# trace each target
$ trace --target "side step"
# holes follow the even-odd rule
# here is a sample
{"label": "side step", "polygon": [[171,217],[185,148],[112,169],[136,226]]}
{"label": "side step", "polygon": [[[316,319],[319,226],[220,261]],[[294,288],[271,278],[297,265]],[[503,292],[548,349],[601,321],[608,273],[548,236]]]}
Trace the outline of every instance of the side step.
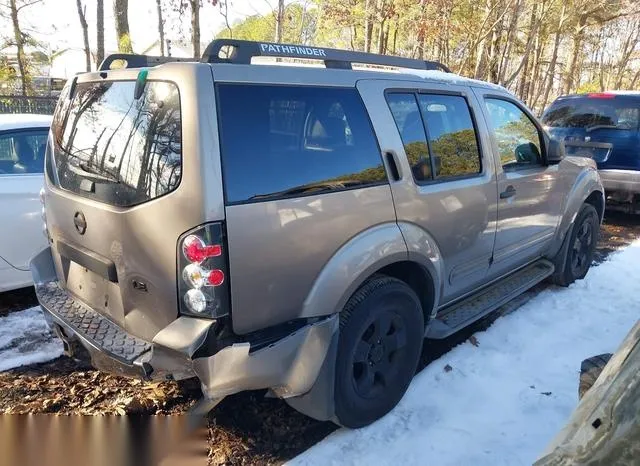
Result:
{"label": "side step", "polygon": [[459,302],[453,304],[441,310],[430,326],[426,338],[440,339],[445,338],[492,312],[551,275],[555,271],[552,262],[542,259],[506,277]]}

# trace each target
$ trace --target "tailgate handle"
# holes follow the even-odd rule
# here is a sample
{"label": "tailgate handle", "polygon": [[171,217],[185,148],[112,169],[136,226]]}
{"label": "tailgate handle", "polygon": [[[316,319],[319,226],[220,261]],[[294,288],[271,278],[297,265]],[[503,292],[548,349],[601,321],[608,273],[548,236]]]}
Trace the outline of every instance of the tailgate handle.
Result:
{"label": "tailgate handle", "polygon": [[114,262],[108,259],[88,251],[83,251],[66,243],[57,240],[57,249],[60,255],[73,262],[93,272],[114,283],[118,283],[117,272]]}

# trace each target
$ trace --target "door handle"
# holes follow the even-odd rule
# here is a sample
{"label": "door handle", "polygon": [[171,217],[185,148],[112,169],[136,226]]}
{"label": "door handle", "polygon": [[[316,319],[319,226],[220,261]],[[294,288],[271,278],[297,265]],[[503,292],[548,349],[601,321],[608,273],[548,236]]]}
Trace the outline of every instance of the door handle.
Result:
{"label": "door handle", "polygon": [[509,185],[506,189],[506,190],[500,193],[500,199],[506,199],[512,197],[516,195],[516,189],[511,185]]}

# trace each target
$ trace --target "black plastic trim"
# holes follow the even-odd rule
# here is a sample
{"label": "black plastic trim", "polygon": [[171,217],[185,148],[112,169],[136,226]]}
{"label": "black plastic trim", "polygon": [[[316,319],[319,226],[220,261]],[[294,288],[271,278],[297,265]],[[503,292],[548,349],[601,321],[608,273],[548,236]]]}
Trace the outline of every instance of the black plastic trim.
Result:
{"label": "black plastic trim", "polygon": [[57,250],[61,256],[79,265],[88,269],[113,283],[118,283],[117,271],[114,263],[110,260],[102,257],[94,253],[82,251],[62,241],[57,241],[56,246]]}

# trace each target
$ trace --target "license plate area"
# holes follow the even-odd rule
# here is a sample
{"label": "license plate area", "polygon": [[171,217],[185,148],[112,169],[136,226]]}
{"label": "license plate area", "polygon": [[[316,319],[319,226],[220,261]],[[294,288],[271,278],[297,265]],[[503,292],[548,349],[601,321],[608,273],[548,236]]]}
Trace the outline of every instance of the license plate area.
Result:
{"label": "license plate area", "polygon": [[67,261],[66,286],[67,290],[78,299],[93,309],[108,317],[115,322],[124,328],[124,314],[120,292],[118,285],[105,278],[100,274],[94,272],[81,265],[67,259],[63,258],[63,263]]}

